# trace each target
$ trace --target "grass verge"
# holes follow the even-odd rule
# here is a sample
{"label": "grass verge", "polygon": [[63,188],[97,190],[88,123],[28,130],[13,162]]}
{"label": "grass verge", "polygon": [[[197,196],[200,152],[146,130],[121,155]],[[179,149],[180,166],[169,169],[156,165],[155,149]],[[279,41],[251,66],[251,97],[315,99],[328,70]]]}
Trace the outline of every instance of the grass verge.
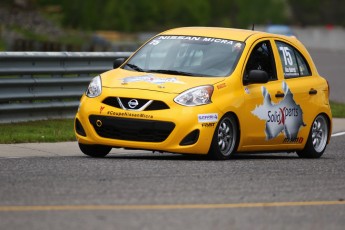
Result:
{"label": "grass verge", "polygon": [[338,118],[345,118],[345,104],[335,102],[331,102],[331,108],[333,117]]}
{"label": "grass verge", "polygon": [[[53,142],[74,141],[75,139],[73,124],[73,119],[65,119],[61,120],[50,120],[29,122],[6,124],[0,124],[0,144],[22,143],[26,143],[31,142],[31,143],[40,142]],[[345,104],[333,102],[331,102],[331,106],[333,117],[341,118],[345,118]]]}
{"label": "grass verge", "polygon": [[74,141],[75,139],[73,123],[75,121],[72,119],[63,119],[61,120],[51,120],[37,121],[17,123],[5,124],[0,124],[0,144],[26,143],[45,142],[53,142]]}

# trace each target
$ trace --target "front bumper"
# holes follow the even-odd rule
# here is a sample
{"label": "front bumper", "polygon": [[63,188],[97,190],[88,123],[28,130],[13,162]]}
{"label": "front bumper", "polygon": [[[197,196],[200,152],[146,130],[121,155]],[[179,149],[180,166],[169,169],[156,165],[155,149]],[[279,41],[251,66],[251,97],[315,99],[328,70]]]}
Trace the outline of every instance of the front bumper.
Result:
{"label": "front bumper", "polygon": [[[141,97],[150,98],[160,98],[164,100],[169,107],[168,109],[143,111],[137,111],[125,110],[103,103],[106,97],[102,97],[90,99],[84,96],[81,101],[80,107],[76,116],[75,123],[75,129],[78,142],[85,144],[92,144],[105,145],[114,147],[140,149],[191,154],[207,154],[212,140],[213,134],[217,124],[217,121],[207,122],[198,120],[198,115],[203,114],[213,114],[217,113],[219,118],[222,115],[217,112],[213,104],[193,107],[187,107],[179,105],[173,102],[174,95],[163,93],[158,96],[156,91],[153,95],[144,95]],[[139,90],[132,90],[131,95],[141,95],[143,92]],[[128,91],[118,90],[117,95],[122,96],[121,94],[128,96]]]}

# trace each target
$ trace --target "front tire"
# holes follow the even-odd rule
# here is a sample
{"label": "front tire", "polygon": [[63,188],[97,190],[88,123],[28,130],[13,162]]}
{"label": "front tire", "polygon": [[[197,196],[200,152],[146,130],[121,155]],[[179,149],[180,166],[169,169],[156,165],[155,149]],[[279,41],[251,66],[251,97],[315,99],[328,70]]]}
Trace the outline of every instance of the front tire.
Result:
{"label": "front tire", "polygon": [[106,156],[111,150],[112,148],[108,146],[96,145],[87,145],[79,143],[78,142],[80,150],[86,155],[97,158],[101,158]]}
{"label": "front tire", "polygon": [[329,123],[326,117],[326,116],[321,114],[317,116],[313,122],[308,138],[307,142],[303,150],[297,152],[298,156],[302,158],[320,158],[324,152],[326,148],[328,140],[329,132]]}
{"label": "front tire", "polygon": [[230,159],[236,150],[239,142],[239,130],[237,120],[234,115],[224,115],[216,127],[213,137],[209,152],[209,156],[217,160],[225,160]]}

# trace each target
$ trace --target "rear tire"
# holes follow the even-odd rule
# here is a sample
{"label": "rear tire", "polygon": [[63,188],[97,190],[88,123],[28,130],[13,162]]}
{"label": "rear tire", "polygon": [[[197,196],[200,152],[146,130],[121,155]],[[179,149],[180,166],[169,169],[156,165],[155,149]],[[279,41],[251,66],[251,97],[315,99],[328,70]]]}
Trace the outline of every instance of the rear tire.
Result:
{"label": "rear tire", "polygon": [[79,143],[78,142],[80,150],[86,155],[97,158],[101,158],[106,156],[111,150],[112,148],[108,146],[96,145],[87,145]]}
{"label": "rear tire", "polygon": [[308,138],[307,142],[303,150],[297,152],[298,156],[302,158],[320,158],[323,154],[326,148],[328,140],[329,132],[329,124],[328,120],[325,115],[321,115],[323,114],[317,116],[313,122]]}
{"label": "rear tire", "polygon": [[239,142],[239,130],[237,120],[234,115],[224,115],[221,119],[217,125],[215,130],[210,148],[208,155],[212,158],[218,160],[225,160],[230,159],[236,150]]}

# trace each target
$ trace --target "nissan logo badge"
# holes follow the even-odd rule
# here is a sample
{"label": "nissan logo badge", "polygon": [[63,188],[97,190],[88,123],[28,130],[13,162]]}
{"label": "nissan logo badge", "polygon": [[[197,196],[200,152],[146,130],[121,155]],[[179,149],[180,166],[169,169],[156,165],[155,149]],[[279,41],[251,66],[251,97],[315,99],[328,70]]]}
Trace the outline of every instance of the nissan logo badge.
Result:
{"label": "nissan logo badge", "polygon": [[128,103],[129,108],[133,109],[138,106],[139,103],[138,102],[136,99],[131,99]]}

